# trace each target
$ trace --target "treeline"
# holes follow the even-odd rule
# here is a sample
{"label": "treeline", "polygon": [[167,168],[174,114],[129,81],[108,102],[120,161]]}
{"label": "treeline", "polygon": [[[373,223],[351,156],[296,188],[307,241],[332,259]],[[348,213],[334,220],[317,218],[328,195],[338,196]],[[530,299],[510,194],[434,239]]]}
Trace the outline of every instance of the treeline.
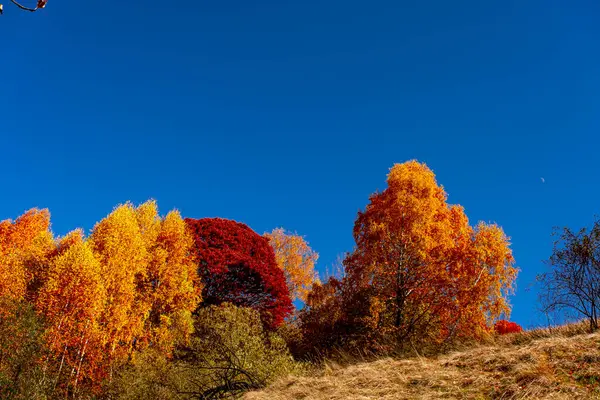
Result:
{"label": "treeline", "polygon": [[[391,168],[385,191],[373,194],[365,210],[359,213],[354,227],[355,249],[344,258],[341,273],[320,283],[314,269],[318,256],[301,236],[277,229],[262,236],[239,222],[217,218],[185,219],[175,210],[161,217],[155,202],[120,205],[86,235],[80,229],[58,239],[51,232],[49,211],[32,209],[16,220],[0,222],[0,398],[112,398],[135,399],[224,398],[262,387],[278,377],[302,367],[300,362],[330,356],[334,351],[389,352],[413,345],[440,346],[460,339],[478,339],[494,331],[497,320],[511,311],[507,300],[517,275],[507,237],[499,226],[480,223],[473,228],[461,207],[447,204],[447,196],[430,169],[414,160]],[[304,308],[294,311],[293,300],[304,301]]]}

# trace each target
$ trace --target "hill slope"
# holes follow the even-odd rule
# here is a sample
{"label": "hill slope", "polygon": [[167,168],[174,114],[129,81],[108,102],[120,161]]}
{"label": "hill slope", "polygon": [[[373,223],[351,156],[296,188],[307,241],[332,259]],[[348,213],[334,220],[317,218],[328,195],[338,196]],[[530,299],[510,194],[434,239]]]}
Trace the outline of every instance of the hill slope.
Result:
{"label": "hill slope", "polygon": [[536,399],[600,399],[600,333],[582,335],[580,325],[577,331],[564,327],[554,331],[538,330],[499,338],[496,343],[432,358],[417,358],[398,360],[388,358],[373,362],[357,364],[346,368],[327,368],[316,376],[289,377],[260,392],[248,393],[244,398],[248,400],[323,399]]}

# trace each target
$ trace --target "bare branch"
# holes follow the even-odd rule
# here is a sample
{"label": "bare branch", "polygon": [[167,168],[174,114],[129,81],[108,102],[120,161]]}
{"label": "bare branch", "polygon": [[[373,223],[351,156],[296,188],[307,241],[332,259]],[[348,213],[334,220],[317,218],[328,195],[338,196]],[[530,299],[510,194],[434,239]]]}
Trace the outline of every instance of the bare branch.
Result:
{"label": "bare branch", "polygon": [[21,9],[26,11],[33,12],[34,12],[45,7],[47,0],[38,0],[38,1],[35,8],[31,8],[24,6],[16,1],[17,0],[10,0],[11,2]]}

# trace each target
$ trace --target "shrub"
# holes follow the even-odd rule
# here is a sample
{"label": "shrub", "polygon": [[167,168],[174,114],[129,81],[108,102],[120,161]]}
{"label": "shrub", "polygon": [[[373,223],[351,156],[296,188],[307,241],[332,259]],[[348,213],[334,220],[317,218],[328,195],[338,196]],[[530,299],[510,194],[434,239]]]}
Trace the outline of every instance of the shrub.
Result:
{"label": "shrub", "polygon": [[17,301],[0,296],[0,399],[6,399],[23,400],[27,399],[44,398],[44,394],[49,388],[48,381],[43,377],[41,363],[43,348],[43,325],[30,304],[25,302]]}
{"label": "shrub", "polygon": [[217,306],[210,306],[199,310],[195,322],[196,331],[189,345],[176,351],[172,362],[168,362],[163,356],[147,351],[137,356],[133,365],[122,372],[113,388],[119,399],[127,400],[158,399],[216,399],[237,397],[246,391],[263,388],[282,375],[286,375],[295,369],[295,365],[284,341],[280,336],[270,331],[265,331],[258,312],[249,308],[240,308],[228,303]]}
{"label": "shrub", "polygon": [[512,333],[518,333],[523,331],[522,327],[516,323],[514,322],[510,322],[506,320],[500,320],[495,323],[494,329],[496,333],[502,335]]}

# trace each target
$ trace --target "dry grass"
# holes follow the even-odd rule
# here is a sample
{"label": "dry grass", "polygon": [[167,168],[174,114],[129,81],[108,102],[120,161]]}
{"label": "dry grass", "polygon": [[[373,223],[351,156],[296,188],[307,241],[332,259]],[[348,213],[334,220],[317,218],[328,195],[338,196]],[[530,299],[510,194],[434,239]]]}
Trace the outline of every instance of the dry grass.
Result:
{"label": "dry grass", "polygon": [[249,393],[244,398],[248,400],[327,399],[535,399],[600,399],[600,333],[586,334],[584,323],[549,329],[539,329],[491,339],[486,343],[464,350],[428,358],[418,357],[400,360],[389,358],[342,367],[328,362],[322,369],[303,376],[293,376],[281,381],[262,391]]}

